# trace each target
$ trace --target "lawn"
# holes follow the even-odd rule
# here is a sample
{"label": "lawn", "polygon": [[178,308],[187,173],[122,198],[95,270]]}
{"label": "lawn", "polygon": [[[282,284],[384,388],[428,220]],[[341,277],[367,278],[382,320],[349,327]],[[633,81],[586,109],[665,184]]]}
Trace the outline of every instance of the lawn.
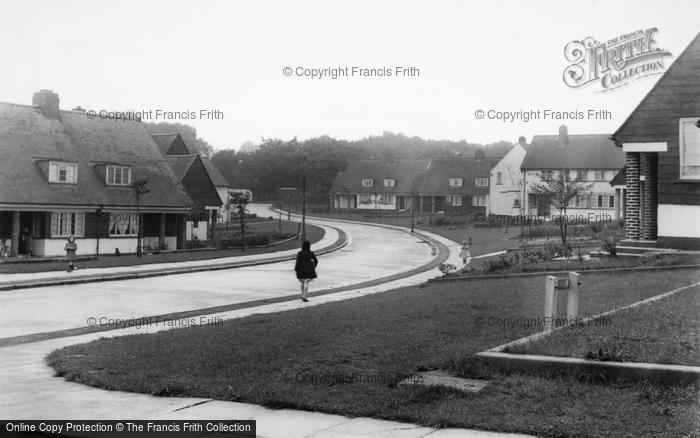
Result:
{"label": "lawn", "polygon": [[[472,239],[471,254],[476,256],[504,250],[518,246],[522,243],[519,238],[520,228],[515,226],[507,227],[495,227],[491,228],[477,227],[467,221],[467,217],[452,217],[452,224],[446,225],[428,225],[431,217],[425,214],[415,216],[415,229],[427,231],[460,243]],[[402,211],[397,218],[396,214],[369,212],[352,212],[348,214],[344,212],[328,212],[322,209],[317,209],[309,212],[309,216],[391,225],[411,228],[411,215]],[[439,216],[434,214],[432,219],[436,220]]]}
{"label": "lawn", "polygon": [[[413,422],[433,426],[450,426],[554,436],[660,436],[699,435],[700,392],[697,387],[664,387],[618,382],[608,384],[580,383],[574,377],[539,375],[501,375],[493,370],[479,370],[472,362],[472,354],[539,331],[535,325],[509,322],[541,316],[543,305],[543,278],[493,279],[462,283],[435,283],[306,308],[227,321],[221,326],[201,327],[99,340],[86,344],[66,347],[50,354],[47,360],[59,376],[98,387],[166,396],[204,397],[308,410]],[[583,274],[581,312],[582,317],[627,304],[700,280],[697,270],[622,274],[593,273]],[[494,380],[481,394],[467,394],[444,389],[397,386],[396,381],[420,370],[442,368],[468,377],[476,373]]]}
{"label": "lawn", "polygon": [[[297,239],[277,244],[263,247],[248,247],[243,253],[240,248],[224,249],[207,249],[187,250],[174,252],[152,253],[145,253],[142,257],[138,257],[134,254],[127,254],[119,256],[109,255],[101,255],[95,259],[80,261],[76,264],[80,269],[100,268],[177,262],[214,259],[265,253],[294,249],[300,247],[300,243]],[[62,271],[66,269],[65,263],[53,261],[33,261],[24,263],[0,263],[0,274],[44,272],[49,271]],[[267,221],[265,222],[251,223],[245,232],[253,233],[278,231],[278,221]],[[322,239],[324,232],[322,228],[307,224],[307,238],[312,244]],[[296,236],[298,223],[283,221],[282,231]],[[228,234],[233,234],[236,225],[232,224]],[[224,235],[223,226],[220,234]]]}
{"label": "lawn", "polygon": [[598,359],[632,362],[644,362],[700,366],[700,286],[679,292],[674,295],[652,303],[618,312],[596,324],[572,327],[557,331],[546,337],[530,344],[511,348],[507,352],[585,358],[592,353]]}

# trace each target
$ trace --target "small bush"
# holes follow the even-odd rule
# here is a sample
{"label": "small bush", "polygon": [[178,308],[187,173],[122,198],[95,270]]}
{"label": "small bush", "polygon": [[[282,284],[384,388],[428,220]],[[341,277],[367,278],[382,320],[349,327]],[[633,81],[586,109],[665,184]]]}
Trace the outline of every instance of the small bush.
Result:
{"label": "small bush", "polygon": [[613,256],[615,256],[618,254],[616,253],[617,241],[613,238],[611,237],[602,242],[601,248],[602,250],[607,252]]}

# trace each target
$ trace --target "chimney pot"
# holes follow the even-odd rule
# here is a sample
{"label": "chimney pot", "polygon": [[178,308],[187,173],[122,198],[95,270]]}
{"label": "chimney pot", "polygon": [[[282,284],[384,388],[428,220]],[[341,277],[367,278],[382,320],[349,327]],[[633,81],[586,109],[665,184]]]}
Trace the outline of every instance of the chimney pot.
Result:
{"label": "chimney pot", "polygon": [[561,145],[566,145],[569,143],[568,130],[566,125],[561,125],[559,128],[559,141]]}
{"label": "chimney pot", "polygon": [[59,102],[60,102],[58,94],[53,92],[50,90],[45,90],[45,89],[33,94],[32,104],[39,107],[44,115],[49,118],[58,118],[59,114]]}

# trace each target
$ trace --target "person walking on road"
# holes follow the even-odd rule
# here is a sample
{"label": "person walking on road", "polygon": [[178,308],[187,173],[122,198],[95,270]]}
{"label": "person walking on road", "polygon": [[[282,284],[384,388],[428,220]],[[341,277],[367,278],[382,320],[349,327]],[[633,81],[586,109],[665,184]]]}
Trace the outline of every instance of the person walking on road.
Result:
{"label": "person walking on road", "polygon": [[301,285],[301,298],[304,303],[308,301],[307,296],[309,284],[313,279],[317,278],[316,269],[318,262],[317,258],[310,248],[310,242],[305,239],[302,243],[301,251],[298,252],[295,265],[296,276]]}
{"label": "person walking on road", "polygon": [[77,269],[74,265],[74,261],[76,260],[77,244],[75,243],[75,239],[73,235],[71,235],[67,238],[67,242],[65,246],[66,256],[69,265],[67,271],[70,272]]}

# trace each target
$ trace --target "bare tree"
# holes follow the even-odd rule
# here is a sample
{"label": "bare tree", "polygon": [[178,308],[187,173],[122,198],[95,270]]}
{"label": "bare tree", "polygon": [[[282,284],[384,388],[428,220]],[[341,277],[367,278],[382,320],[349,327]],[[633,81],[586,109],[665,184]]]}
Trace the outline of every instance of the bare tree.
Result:
{"label": "bare tree", "polygon": [[533,185],[533,191],[539,197],[547,199],[559,212],[559,218],[558,222],[562,243],[565,247],[567,243],[567,228],[568,224],[567,215],[567,210],[571,202],[577,199],[585,198],[590,194],[593,183],[588,184],[580,180],[574,180],[570,179],[569,174],[565,169],[547,174],[541,176],[541,181]]}

